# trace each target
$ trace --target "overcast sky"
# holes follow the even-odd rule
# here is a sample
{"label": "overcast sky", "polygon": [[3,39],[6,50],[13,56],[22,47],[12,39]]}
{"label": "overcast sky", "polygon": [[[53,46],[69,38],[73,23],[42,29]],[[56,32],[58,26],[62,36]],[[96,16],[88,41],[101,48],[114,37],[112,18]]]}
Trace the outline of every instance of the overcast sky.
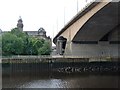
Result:
{"label": "overcast sky", "polygon": [[[0,29],[2,29],[4,31],[8,31],[15,27],[16,27],[19,17],[20,15],[23,21],[24,26],[23,30],[26,31],[36,31],[41,27],[43,27],[46,31],[48,36],[52,37],[53,38],[64,26],[64,22],[67,23],[71,18],[77,14],[77,0],[0,0]],[[93,0],[78,0],[78,9],[79,11],[88,3]]]}

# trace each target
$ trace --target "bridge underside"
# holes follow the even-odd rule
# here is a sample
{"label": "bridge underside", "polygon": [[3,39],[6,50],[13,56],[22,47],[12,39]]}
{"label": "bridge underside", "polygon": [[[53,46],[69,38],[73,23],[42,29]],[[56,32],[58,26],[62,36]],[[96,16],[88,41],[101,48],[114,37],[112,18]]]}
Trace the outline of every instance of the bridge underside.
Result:
{"label": "bridge underside", "polygon": [[120,51],[118,47],[119,47],[120,43],[120,27],[119,18],[120,14],[118,12],[119,3],[113,3],[114,2],[107,4],[107,5],[95,14],[82,26],[74,37],[70,44],[68,42],[65,51],[65,55],[72,56],[89,57],[117,57],[118,59]]}
{"label": "bridge underside", "polygon": [[94,15],[82,26],[73,39],[73,42],[78,43],[87,43],[85,44],[89,43],[87,44],[92,43],[98,43],[98,41],[116,41],[120,40],[118,38],[118,32],[120,32],[120,25],[118,21],[119,20],[119,16],[120,16],[118,12],[119,11],[118,8],[119,3],[114,3],[112,2],[110,3],[103,8]]}
{"label": "bridge underside", "polygon": [[[65,56],[71,56],[88,57],[117,57],[118,59],[120,51],[118,47],[119,47],[120,43],[120,15],[119,10],[120,6],[119,2],[108,2],[106,3],[102,2],[98,2],[100,3],[96,3],[95,6],[87,8],[86,7],[85,13],[78,14],[78,17],[76,17],[61,30],[54,39],[54,43],[56,43],[57,47],[58,54],[63,54],[63,52]],[[63,37],[63,40],[58,38],[61,36]],[[91,4],[94,5],[94,4],[95,3]],[[64,48],[62,47],[64,46]],[[63,44],[64,42],[64,45]]]}

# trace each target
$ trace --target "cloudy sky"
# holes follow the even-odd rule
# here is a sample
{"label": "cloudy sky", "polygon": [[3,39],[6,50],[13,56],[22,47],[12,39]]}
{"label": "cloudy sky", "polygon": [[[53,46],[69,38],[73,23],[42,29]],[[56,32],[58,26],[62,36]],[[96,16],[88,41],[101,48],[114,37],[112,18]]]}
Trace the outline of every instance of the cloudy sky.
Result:
{"label": "cloudy sky", "polygon": [[[21,16],[23,20],[24,28],[23,30],[26,31],[35,31],[42,27],[47,31],[47,35],[53,38],[64,26],[71,18],[77,14],[77,0],[0,0],[0,29],[2,29],[4,31],[8,31],[17,26],[17,21],[19,18],[19,16]],[[92,1],[93,0],[78,0],[78,11],[79,11],[88,3]]]}

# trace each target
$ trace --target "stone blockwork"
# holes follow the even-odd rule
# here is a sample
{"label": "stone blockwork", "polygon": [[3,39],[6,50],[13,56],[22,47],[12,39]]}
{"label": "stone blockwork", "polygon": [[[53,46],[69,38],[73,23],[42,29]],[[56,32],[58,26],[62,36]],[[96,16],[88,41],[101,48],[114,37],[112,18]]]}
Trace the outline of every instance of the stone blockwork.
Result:
{"label": "stone blockwork", "polygon": [[72,56],[87,57],[118,57],[120,52],[119,47],[118,49],[119,45],[120,44],[109,44],[109,42],[103,41],[99,42],[97,43],[99,44],[82,44],[72,43],[67,45],[65,52],[65,56]]}

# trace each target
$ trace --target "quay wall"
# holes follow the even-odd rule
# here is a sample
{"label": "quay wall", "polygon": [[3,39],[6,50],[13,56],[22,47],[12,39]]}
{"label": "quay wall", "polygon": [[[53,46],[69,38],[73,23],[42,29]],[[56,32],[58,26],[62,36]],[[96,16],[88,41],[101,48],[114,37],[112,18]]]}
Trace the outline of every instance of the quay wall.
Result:
{"label": "quay wall", "polygon": [[103,59],[96,61],[98,60],[95,60],[93,61],[88,58],[28,58],[30,59],[26,58],[27,59],[19,58],[13,58],[5,59],[6,58],[2,59],[2,74],[5,75],[3,74],[18,73],[26,73],[30,74],[29,73],[37,74],[46,73],[44,72],[49,73],[53,72],[62,73],[116,73],[120,72],[120,62],[117,61],[119,60],[111,60],[110,57],[107,61],[107,59],[105,60],[101,60]]}

